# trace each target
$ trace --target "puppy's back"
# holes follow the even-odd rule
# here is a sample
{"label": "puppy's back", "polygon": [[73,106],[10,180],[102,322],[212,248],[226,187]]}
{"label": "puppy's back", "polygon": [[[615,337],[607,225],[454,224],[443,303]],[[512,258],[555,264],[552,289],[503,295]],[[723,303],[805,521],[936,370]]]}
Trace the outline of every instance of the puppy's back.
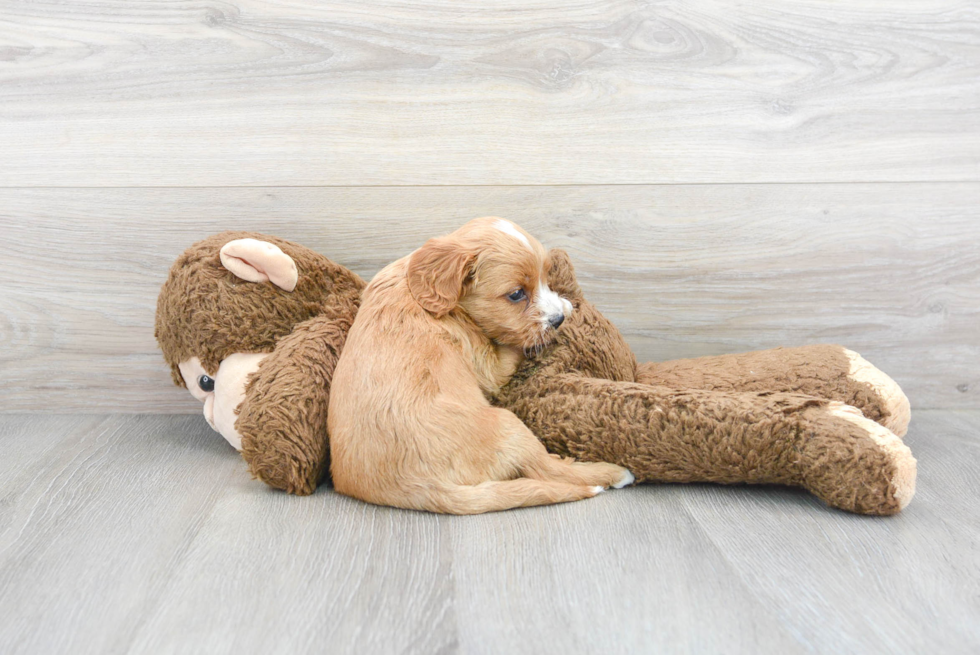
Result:
{"label": "puppy's back", "polygon": [[409,294],[404,274],[407,258],[395,262],[378,273],[367,288],[334,373],[328,417],[331,455],[331,473],[336,491],[372,502],[384,503],[407,476],[406,465],[420,458],[412,437],[413,424],[425,423],[426,400],[439,393],[437,378],[430,368],[439,359],[433,348],[431,321]]}

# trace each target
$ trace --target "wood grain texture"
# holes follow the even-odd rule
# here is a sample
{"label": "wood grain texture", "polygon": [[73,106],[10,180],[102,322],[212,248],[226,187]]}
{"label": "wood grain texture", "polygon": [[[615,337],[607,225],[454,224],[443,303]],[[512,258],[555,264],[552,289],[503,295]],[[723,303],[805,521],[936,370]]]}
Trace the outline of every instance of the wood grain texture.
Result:
{"label": "wood grain texture", "polygon": [[980,184],[930,184],[926,185],[785,185],[316,189],[0,189],[0,380],[0,411],[199,412],[199,404],[171,382],[151,333],[156,297],[173,259],[195,240],[224,229],[258,230],[295,240],[349,266],[367,279],[388,263],[472,217],[491,214],[510,216],[549,246],[569,249],[587,296],[622,329],[642,362],[822,342],[840,342],[858,351],[899,381],[916,407],[979,407],[980,376]]}
{"label": "wood grain texture", "polygon": [[46,452],[14,475],[1,477],[0,598],[4,618],[0,623],[0,651],[11,653],[51,653],[75,651],[80,640],[91,653],[124,652],[153,608],[213,504],[240,471],[234,471],[209,440],[208,428],[189,418],[143,417],[87,419],[76,415],[68,426],[61,417],[43,421],[31,416],[12,418],[0,433],[4,449],[31,449],[27,444],[60,438],[59,446]]}
{"label": "wood grain texture", "polygon": [[[697,518],[705,533],[766,607],[793,627],[793,633],[816,652],[893,653],[972,652],[980,639],[980,600],[972,582],[980,578],[980,559],[976,555],[980,529],[975,500],[980,492],[974,468],[980,463],[980,415],[975,412],[919,412],[906,439],[918,461],[917,494],[908,508],[888,525],[889,535],[882,535],[881,526],[847,514],[813,520],[810,497],[800,492],[788,503],[790,492],[779,489],[778,496],[760,496],[745,488],[703,487],[703,494],[684,495],[684,504]],[[925,600],[938,591],[954,603]],[[787,526],[809,524],[801,532],[788,531]],[[944,625],[942,633],[932,631],[931,625]],[[868,595],[883,601],[869,604]]]}
{"label": "wood grain texture", "polygon": [[906,440],[919,460],[919,492],[907,510],[893,518],[860,517],[833,510],[801,491],[776,487],[652,485],[611,492],[588,501],[474,517],[439,516],[364,505],[324,489],[309,497],[287,497],[251,480],[241,459],[197,416],[0,416],[0,450],[15,457],[0,461],[0,651],[12,655],[47,652],[96,653],[258,652],[321,653],[594,653],[598,652],[747,653],[965,653],[980,650],[980,604],[974,586],[980,572],[976,469],[980,466],[980,411],[925,411],[917,413]]}
{"label": "wood grain texture", "polygon": [[725,2],[721,0],[595,0],[557,5],[553,2],[349,1],[256,0],[149,3],[118,0],[70,2],[10,0],[0,10],[0,186],[111,186],[688,183],[980,180],[980,15],[975,3],[947,0],[833,2],[829,0]]}

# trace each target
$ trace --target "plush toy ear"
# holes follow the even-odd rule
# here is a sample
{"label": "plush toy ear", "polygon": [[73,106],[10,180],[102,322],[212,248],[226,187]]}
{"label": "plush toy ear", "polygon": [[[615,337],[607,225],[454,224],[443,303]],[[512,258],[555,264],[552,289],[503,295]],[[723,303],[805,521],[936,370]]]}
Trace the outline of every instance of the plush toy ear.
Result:
{"label": "plush toy ear", "polygon": [[476,257],[475,252],[467,248],[456,237],[449,236],[430,239],[421,248],[411,255],[408,266],[407,279],[410,292],[416,301],[426,310],[438,317],[442,317],[454,308],[458,303],[462,293],[464,283],[471,272],[471,268]]}
{"label": "plush toy ear", "polygon": [[247,281],[260,283],[268,281],[289,293],[295,289],[298,279],[298,272],[295,262],[278,247],[271,243],[251,238],[244,238],[228,242],[220,249],[220,259],[223,266],[238,277]]}
{"label": "plush toy ear", "polygon": [[548,279],[548,283],[551,290],[564,297],[572,299],[579,299],[583,294],[578,284],[570,257],[566,251],[560,248],[552,248],[548,254],[551,264]]}

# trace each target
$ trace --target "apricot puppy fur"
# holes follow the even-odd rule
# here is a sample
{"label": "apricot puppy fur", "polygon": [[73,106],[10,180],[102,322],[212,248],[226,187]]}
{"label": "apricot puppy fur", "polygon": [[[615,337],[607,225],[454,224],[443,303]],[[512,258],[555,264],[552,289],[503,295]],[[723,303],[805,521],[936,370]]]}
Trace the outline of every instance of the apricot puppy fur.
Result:
{"label": "apricot puppy fur", "polygon": [[429,240],[418,250],[382,269],[368,286],[335,371],[328,415],[333,483],[337,491],[371,503],[444,513],[469,514],[578,500],[594,496],[608,486],[621,487],[634,481],[629,471],[613,464],[576,462],[550,455],[530,430],[512,412],[491,406],[486,397],[505,385],[527,353],[550,343],[573,306],[548,288],[549,259],[543,246],[519,227],[503,219],[489,217],[471,221],[452,234]]}

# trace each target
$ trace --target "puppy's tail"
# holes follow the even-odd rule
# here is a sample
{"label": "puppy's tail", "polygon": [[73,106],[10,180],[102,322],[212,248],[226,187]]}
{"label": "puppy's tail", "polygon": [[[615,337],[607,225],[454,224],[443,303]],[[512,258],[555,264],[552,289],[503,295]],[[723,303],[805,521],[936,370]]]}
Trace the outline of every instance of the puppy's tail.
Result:
{"label": "puppy's tail", "polygon": [[605,490],[600,486],[588,486],[525,478],[503,481],[488,481],[475,485],[456,485],[428,482],[413,488],[400,500],[408,502],[403,507],[448,514],[477,514],[516,508],[576,501],[592,497]]}

